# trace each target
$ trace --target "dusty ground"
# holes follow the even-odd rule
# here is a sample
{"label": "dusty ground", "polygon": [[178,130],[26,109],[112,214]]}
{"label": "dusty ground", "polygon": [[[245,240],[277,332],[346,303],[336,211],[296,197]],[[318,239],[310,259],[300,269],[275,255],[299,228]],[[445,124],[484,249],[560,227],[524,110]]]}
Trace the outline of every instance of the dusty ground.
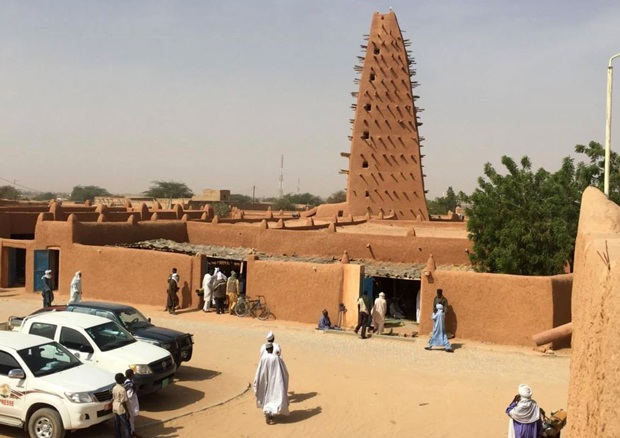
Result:
{"label": "dusty ground", "polygon": [[[526,349],[488,345],[453,339],[455,354],[424,350],[426,337],[409,339],[377,336],[363,341],[351,333],[322,333],[308,325],[281,321],[262,321],[191,310],[172,316],[153,306],[138,306],[155,324],[192,332],[196,342],[193,360],[179,369],[175,384],[141,401],[142,411],[136,422],[142,437],[307,437],[320,436],[341,437],[364,436],[470,437],[476,438],[506,436],[507,420],[504,410],[513,397],[518,383],[527,383],[533,387],[534,397],[546,411],[566,408],[569,364],[568,354],[546,355]],[[260,410],[256,408],[252,391],[247,388],[253,378],[260,346],[268,330],[274,331],[290,373],[291,416],[278,418],[275,425],[267,426]],[[41,307],[40,294],[27,294],[21,289],[0,289],[0,321],[13,314],[22,315]],[[113,425],[109,422],[93,428],[73,433],[72,438],[113,436]],[[0,425],[0,436],[24,437],[24,432]],[[66,300],[66,296],[58,295],[57,303]]]}

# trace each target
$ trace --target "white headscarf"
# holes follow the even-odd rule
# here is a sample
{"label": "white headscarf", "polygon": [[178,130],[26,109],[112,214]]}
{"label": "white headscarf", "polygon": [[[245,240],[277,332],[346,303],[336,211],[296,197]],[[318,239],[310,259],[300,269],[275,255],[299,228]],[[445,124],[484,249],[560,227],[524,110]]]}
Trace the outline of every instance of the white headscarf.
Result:
{"label": "white headscarf", "polygon": [[436,303],[436,310],[441,311],[443,311],[443,305],[438,303],[437,305]]}
{"label": "white headscarf", "polygon": [[[536,402],[531,399],[532,391],[528,385],[522,384],[518,388],[518,394],[520,395],[520,399],[517,404],[508,414],[512,419],[520,423],[526,423],[524,424],[532,423],[540,419],[540,411]],[[510,426],[513,426],[512,421]]]}

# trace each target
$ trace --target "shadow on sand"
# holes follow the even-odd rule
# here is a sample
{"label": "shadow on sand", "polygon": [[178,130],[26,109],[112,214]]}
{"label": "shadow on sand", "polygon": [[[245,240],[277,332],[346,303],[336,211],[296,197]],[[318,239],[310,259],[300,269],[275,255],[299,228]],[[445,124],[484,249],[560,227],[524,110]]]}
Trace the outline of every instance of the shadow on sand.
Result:
{"label": "shadow on sand", "polygon": [[299,410],[291,411],[289,416],[276,416],[276,422],[279,423],[288,424],[300,422],[308,419],[322,412],[322,408],[319,406],[317,407],[303,410]]}
{"label": "shadow on sand", "polygon": [[303,393],[298,394],[294,392],[290,392],[289,395],[289,402],[292,403],[298,403],[306,400],[316,396],[318,394],[317,392],[313,392]]}

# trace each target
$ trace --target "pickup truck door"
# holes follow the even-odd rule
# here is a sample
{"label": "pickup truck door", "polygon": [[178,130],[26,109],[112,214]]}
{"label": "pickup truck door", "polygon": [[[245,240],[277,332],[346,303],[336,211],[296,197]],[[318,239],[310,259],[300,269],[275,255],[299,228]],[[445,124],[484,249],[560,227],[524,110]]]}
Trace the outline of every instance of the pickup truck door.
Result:
{"label": "pickup truck door", "polygon": [[0,422],[5,424],[16,425],[20,425],[22,416],[25,406],[24,400],[25,396],[27,379],[8,378],[9,371],[16,369],[25,369],[14,357],[12,353],[0,349]]}
{"label": "pickup truck door", "polygon": [[77,358],[86,363],[90,363],[94,365],[98,362],[97,355],[98,347],[86,336],[77,330],[67,327],[61,327],[58,342],[64,346],[74,354]]}

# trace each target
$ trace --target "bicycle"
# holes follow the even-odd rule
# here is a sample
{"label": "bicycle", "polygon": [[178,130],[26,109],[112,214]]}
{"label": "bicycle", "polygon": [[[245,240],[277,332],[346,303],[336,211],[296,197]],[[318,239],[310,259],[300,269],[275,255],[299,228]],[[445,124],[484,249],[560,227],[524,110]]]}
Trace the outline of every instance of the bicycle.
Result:
{"label": "bicycle", "polygon": [[246,296],[239,296],[238,301],[234,309],[236,315],[240,317],[244,317],[249,315],[256,317],[260,320],[267,320],[270,315],[270,311],[265,301],[265,297],[262,295],[258,295],[256,299],[250,299]]}

